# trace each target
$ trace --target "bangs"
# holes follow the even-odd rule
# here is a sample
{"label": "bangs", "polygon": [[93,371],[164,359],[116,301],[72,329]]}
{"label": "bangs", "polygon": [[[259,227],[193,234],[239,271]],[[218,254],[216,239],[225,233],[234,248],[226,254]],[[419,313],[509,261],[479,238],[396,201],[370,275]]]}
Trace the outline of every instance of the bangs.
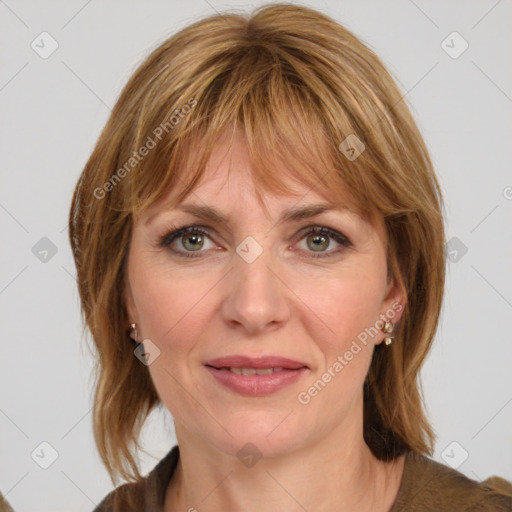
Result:
{"label": "bangs", "polygon": [[[131,176],[131,202],[125,206],[136,216],[163,200],[173,191],[172,207],[183,201],[201,181],[212,153],[221,138],[227,135],[231,145],[240,134],[246,145],[256,192],[261,203],[260,191],[264,190],[280,195],[294,195],[289,182],[297,182],[316,192],[334,205],[352,210],[365,217],[370,213],[360,180],[361,168],[354,162],[350,162],[338,149],[338,143],[356,130],[327,87],[315,77],[301,61],[284,61],[263,48],[254,47],[231,57],[230,64],[237,62],[236,66],[219,72],[208,82],[204,76],[198,76],[188,89],[189,95],[183,94],[163,111],[183,114]],[[135,147],[154,133],[159,119],[168,119],[169,115],[159,116],[139,132]],[[315,92],[300,76],[306,74],[320,91]],[[333,99],[331,105],[326,104],[325,98]],[[333,108],[338,110],[336,117],[332,112]],[[189,108],[179,106],[194,105]]]}

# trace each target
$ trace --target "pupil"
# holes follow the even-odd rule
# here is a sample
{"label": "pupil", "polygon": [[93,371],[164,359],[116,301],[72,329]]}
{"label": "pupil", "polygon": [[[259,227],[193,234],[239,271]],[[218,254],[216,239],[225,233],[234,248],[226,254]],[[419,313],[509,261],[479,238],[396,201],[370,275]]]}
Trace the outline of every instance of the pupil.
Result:
{"label": "pupil", "polygon": [[[184,246],[187,248],[191,248],[193,250],[197,250],[201,246],[197,243],[200,242],[202,238],[201,235],[194,234],[196,235],[189,235],[185,238],[185,242]],[[192,244],[190,244],[190,247],[187,247],[189,240],[193,240]]]}
{"label": "pupil", "polygon": [[[323,249],[327,248],[328,244],[328,242],[327,237],[326,237],[322,235],[314,235],[312,239],[315,247],[318,248]],[[323,246],[322,244],[323,241]]]}

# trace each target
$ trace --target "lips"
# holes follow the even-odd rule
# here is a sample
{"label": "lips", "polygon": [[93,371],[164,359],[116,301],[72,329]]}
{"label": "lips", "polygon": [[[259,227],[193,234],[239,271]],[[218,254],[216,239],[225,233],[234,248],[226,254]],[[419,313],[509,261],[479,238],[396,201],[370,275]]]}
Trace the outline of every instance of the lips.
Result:
{"label": "lips", "polygon": [[274,356],[267,356],[255,358],[244,356],[230,356],[211,360],[205,362],[205,367],[217,382],[237,393],[250,396],[263,396],[268,395],[296,382],[308,369],[306,364],[286,358]]}
{"label": "lips", "polygon": [[290,370],[296,370],[304,367],[307,368],[306,364],[286,358],[277,356],[266,356],[254,358],[245,356],[229,356],[208,361],[204,364],[218,369],[225,368],[248,368],[259,369],[278,368]]}

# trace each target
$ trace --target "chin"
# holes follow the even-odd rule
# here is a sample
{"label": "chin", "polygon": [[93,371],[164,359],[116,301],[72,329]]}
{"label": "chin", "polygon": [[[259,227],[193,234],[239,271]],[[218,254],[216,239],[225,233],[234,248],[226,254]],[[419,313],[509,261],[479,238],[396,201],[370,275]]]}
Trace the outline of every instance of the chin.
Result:
{"label": "chin", "polygon": [[[302,446],[306,440],[304,426],[297,425],[297,418],[292,419],[293,413],[286,417],[288,413],[276,412],[272,413],[262,410],[257,412],[242,412],[232,415],[229,419],[224,417],[223,425],[229,433],[222,430],[216,432],[215,439],[211,438],[215,447],[225,453],[240,458],[245,452],[252,453],[259,457],[271,458],[284,456],[293,452]],[[206,438],[213,433],[205,434]]]}

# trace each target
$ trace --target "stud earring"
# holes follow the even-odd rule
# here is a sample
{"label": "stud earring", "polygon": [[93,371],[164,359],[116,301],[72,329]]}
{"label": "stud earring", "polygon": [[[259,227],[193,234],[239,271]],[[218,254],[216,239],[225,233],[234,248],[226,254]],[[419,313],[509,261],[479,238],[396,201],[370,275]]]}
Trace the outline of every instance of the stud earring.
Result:
{"label": "stud earring", "polygon": [[131,324],[130,325],[130,338],[132,338],[135,342],[135,343],[139,342],[137,340],[137,332],[136,325],[137,324],[133,323]]}
{"label": "stud earring", "polygon": [[[384,326],[381,331],[387,334],[391,334],[393,331],[393,327],[394,327],[392,322],[388,320],[389,321],[386,321]],[[391,344],[393,340],[393,336],[391,335],[387,335],[384,339],[384,343],[385,345],[389,345]]]}

